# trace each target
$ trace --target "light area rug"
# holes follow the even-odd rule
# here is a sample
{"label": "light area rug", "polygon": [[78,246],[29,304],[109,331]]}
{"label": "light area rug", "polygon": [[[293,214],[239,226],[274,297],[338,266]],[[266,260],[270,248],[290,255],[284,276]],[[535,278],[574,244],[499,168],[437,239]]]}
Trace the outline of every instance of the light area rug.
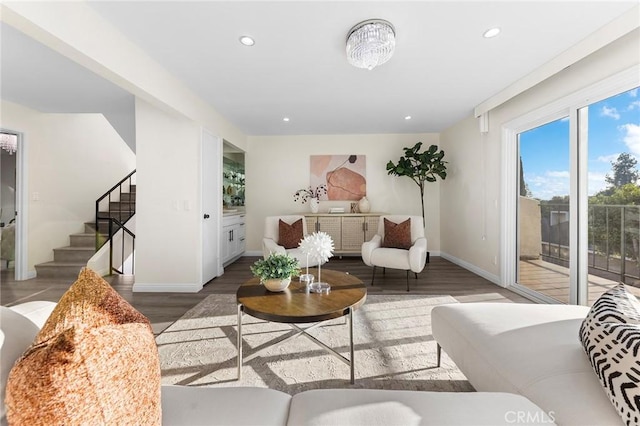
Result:
{"label": "light area rug", "polygon": [[[355,384],[350,384],[350,367],[303,336],[269,348],[243,365],[243,378],[237,381],[237,308],[235,295],[210,295],[169,327],[156,338],[161,362],[163,384],[176,384],[196,386],[255,386],[276,389],[291,394],[318,388],[356,388],[443,391],[474,391],[472,387],[455,365],[443,354],[441,368],[436,368],[436,343],[431,334],[431,309],[437,305],[457,302],[449,296],[403,295],[368,295],[365,304],[354,312]],[[248,356],[272,340],[295,332],[289,325],[262,321],[244,313],[243,319],[244,357]],[[349,332],[345,318],[338,318],[308,332],[349,358]]]}

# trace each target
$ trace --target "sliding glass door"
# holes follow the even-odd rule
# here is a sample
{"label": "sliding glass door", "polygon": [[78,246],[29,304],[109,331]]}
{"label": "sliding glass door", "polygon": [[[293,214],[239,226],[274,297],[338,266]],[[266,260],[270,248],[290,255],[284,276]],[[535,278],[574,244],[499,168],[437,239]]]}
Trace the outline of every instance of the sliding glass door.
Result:
{"label": "sliding glass door", "polygon": [[588,170],[588,268],[587,304],[591,305],[602,293],[618,282],[624,282],[633,293],[640,294],[640,245],[639,241],[640,195],[638,159],[640,158],[640,92],[635,88],[583,107],[580,112],[580,117],[589,121],[581,126],[580,137],[588,140],[588,158],[586,166]]}
{"label": "sliding glass door", "polygon": [[569,121],[567,116],[518,134],[519,169],[518,178],[518,233],[517,283],[531,290],[565,303],[569,302],[570,274],[570,259],[571,247],[569,233],[571,224],[570,217],[570,156]]}
{"label": "sliding glass door", "polygon": [[604,291],[623,281],[633,293],[640,295],[640,170],[640,93],[636,87],[596,101],[564,107],[565,114],[557,113],[551,115],[552,119],[531,121],[536,124],[516,132],[512,142],[517,146],[510,157],[515,163],[511,186],[516,200],[511,202],[517,217],[515,222],[516,236],[514,244],[516,286],[540,299],[565,303],[592,304]]}

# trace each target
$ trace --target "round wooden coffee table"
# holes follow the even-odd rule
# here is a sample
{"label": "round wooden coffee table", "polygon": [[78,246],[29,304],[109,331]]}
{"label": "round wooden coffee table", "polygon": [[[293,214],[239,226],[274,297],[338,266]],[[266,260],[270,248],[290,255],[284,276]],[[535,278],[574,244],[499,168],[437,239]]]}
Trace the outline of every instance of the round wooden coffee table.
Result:
{"label": "round wooden coffee table", "polygon": [[[284,292],[270,292],[261,284],[258,278],[254,278],[241,285],[237,292],[238,314],[238,337],[237,341],[238,357],[238,379],[242,378],[242,367],[243,363],[242,350],[242,314],[245,313],[257,318],[273,322],[289,324],[297,333],[272,341],[269,347],[303,335],[351,367],[351,384],[355,381],[354,349],[353,342],[353,311],[362,305],[365,301],[367,292],[366,288],[360,279],[347,273],[329,270],[323,268],[321,272],[322,281],[331,284],[331,290],[329,294],[308,293],[305,284],[293,279],[289,287]],[[348,359],[307,332],[313,328],[320,326],[323,322],[344,316],[348,316],[350,343],[350,358]],[[243,361],[248,361],[258,355],[259,351],[250,355]],[[303,329],[295,324],[315,323]],[[308,271],[317,277],[317,269],[313,268]]]}

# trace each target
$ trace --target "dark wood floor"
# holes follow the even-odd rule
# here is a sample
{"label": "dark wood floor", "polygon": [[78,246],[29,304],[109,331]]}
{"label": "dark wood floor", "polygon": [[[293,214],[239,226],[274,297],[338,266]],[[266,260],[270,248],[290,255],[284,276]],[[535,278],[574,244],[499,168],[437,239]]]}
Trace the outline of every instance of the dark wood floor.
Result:
{"label": "dark wood floor", "polygon": [[[370,285],[372,269],[364,264],[360,257],[331,258],[325,268],[347,272],[360,278],[365,283],[370,294],[412,294],[450,295],[462,303],[485,302],[517,302],[530,303],[527,299],[500,287],[440,257],[432,257],[430,262],[417,279],[410,275],[411,292],[407,293],[405,272],[398,270],[387,270],[385,276],[378,270],[374,286]],[[198,293],[132,293],[133,277],[113,276],[105,278],[121,295],[142,313],[147,316],[154,326],[154,331],[158,332],[165,328],[210,294],[235,293],[239,285],[251,277],[249,266],[258,258],[254,257],[244,257],[225,268],[224,275],[211,281]],[[57,301],[68,288],[72,282],[36,278],[24,281],[14,281],[12,270],[0,272],[0,304],[9,306],[15,304],[35,300]]]}

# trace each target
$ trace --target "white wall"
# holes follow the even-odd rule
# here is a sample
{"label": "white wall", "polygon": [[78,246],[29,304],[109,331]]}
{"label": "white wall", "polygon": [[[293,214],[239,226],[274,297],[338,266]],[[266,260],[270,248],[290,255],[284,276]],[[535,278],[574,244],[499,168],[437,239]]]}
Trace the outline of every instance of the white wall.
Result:
{"label": "white wall", "polygon": [[469,117],[441,134],[441,145],[449,157],[450,164],[448,177],[441,185],[441,213],[440,227],[442,235],[441,242],[441,252],[443,256],[453,256],[473,264],[486,271],[497,274],[497,266],[492,263],[499,255],[499,229],[500,211],[498,207],[499,195],[499,164],[500,154],[497,146],[492,146],[479,135],[477,119]]}
{"label": "white wall", "polygon": [[194,286],[199,280],[202,248],[199,244],[200,221],[199,166],[198,154],[201,128],[205,128],[243,150],[247,149],[246,136],[177,78],[164,69],[144,51],[125,37],[84,2],[41,2],[35,3],[11,2],[2,6],[2,20],[40,42],[126,90],[136,96],[136,125],[136,147],[139,191],[137,201],[138,231],[135,290],[198,291]]}
{"label": "white wall", "polygon": [[[310,155],[334,154],[339,155],[366,155],[367,197],[371,204],[371,212],[421,214],[419,187],[407,177],[388,176],[385,166],[389,160],[396,162],[404,152],[403,147],[411,147],[419,141],[423,142],[423,148],[439,143],[438,134],[380,134],[376,135],[334,135],[248,137],[249,149],[245,157],[246,171],[247,250],[251,252],[261,251],[262,238],[264,231],[264,220],[266,216],[310,211],[308,205],[293,201],[293,195],[296,190],[308,187],[310,182]],[[426,185],[425,200],[426,227],[429,250],[435,255],[440,249],[440,206],[440,182]],[[320,212],[326,212],[330,206],[343,206],[349,212],[349,202],[321,201]],[[445,160],[450,160],[445,152]]]}
{"label": "white wall", "polygon": [[144,51],[125,37],[111,24],[84,2],[54,2],[10,2],[2,4],[2,20],[49,47],[126,90],[136,96],[157,107],[180,113],[202,124],[207,128],[242,149],[246,149],[246,136],[173,75],[163,68]]}
{"label": "white wall", "polygon": [[489,132],[481,135],[476,118],[470,117],[462,120],[443,132],[440,136],[442,147],[450,155],[449,160],[453,166],[449,177],[441,186],[441,219],[440,226],[442,234],[441,247],[442,255],[468,267],[496,282],[500,282],[500,267],[501,181],[501,131],[503,124],[518,117],[630,67],[640,62],[640,30],[635,30],[502,105],[489,112]]}
{"label": "white wall", "polygon": [[136,214],[137,218],[136,249],[136,282],[133,291],[198,291],[201,287],[199,280],[201,266],[200,223],[200,160],[199,156],[201,129],[196,123],[179,115],[165,112],[142,100],[136,99],[137,183]]}
{"label": "white wall", "polygon": [[45,114],[11,103],[2,101],[2,128],[22,133],[27,147],[28,174],[27,178],[28,222],[28,253],[27,266],[30,274],[34,274],[34,264],[53,260],[53,248],[69,245],[69,234],[84,232],[84,223],[95,219],[95,200],[136,167],[135,155],[103,116],[99,114]]}

